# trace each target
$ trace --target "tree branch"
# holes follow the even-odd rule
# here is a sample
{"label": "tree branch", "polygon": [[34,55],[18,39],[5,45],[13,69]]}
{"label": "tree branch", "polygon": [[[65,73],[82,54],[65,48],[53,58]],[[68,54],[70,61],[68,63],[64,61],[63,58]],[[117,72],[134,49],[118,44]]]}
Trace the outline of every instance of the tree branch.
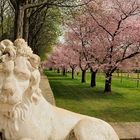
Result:
{"label": "tree branch", "polygon": [[121,59],[117,61],[116,62],[117,65],[118,63],[130,58],[134,57],[136,55],[140,54],[140,51],[136,51],[138,52],[135,52]]}
{"label": "tree branch", "polygon": [[17,9],[17,1],[15,0],[10,0],[10,1],[12,5],[15,10]]}
{"label": "tree branch", "polygon": [[[62,4],[62,2],[59,3],[49,3],[48,0],[43,1],[45,2],[34,3],[28,4],[24,6],[24,9],[26,9],[38,7],[44,5],[52,6],[63,7],[70,7],[68,8],[73,7],[77,7],[85,5],[91,2],[92,0],[87,1],[89,2],[78,4],[72,5],[68,4]],[[63,2],[64,3],[64,0]]]}
{"label": "tree branch", "polygon": [[93,15],[89,9],[88,5],[86,3],[88,13],[89,13],[92,18],[97,24],[99,27],[100,27],[112,37],[113,37],[112,33],[108,31],[105,27],[98,22],[98,21]]}

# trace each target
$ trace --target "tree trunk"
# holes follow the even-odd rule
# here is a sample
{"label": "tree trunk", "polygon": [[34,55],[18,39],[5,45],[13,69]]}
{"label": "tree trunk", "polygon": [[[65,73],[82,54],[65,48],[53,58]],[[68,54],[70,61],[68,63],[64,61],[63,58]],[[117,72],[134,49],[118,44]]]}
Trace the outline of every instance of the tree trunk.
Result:
{"label": "tree trunk", "polygon": [[66,69],[64,67],[62,71],[63,76],[67,75],[66,74]]}
{"label": "tree trunk", "polygon": [[117,77],[119,77],[120,76],[119,69],[117,72]]}
{"label": "tree trunk", "polygon": [[91,87],[95,87],[96,85],[96,73],[98,72],[94,72],[92,69],[91,71],[91,80],[90,85]]}
{"label": "tree trunk", "polygon": [[60,73],[60,69],[58,67],[57,72],[58,73]]}
{"label": "tree trunk", "polygon": [[111,91],[111,87],[112,77],[112,73],[110,74],[111,73],[106,73],[105,82],[105,88],[104,92],[110,93]]}
{"label": "tree trunk", "polygon": [[139,86],[140,78],[139,71],[137,71],[137,89]]}
{"label": "tree trunk", "polygon": [[72,79],[74,79],[74,68],[72,68]]}
{"label": "tree trunk", "polygon": [[28,38],[29,28],[29,19],[27,13],[28,15],[28,10],[25,10],[24,14],[24,18],[23,31],[23,38],[26,39],[24,40],[28,42]]}
{"label": "tree trunk", "polygon": [[3,38],[4,32],[4,14],[3,16],[4,12],[3,9],[4,11],[3,7],[4,9],[4,3],[2,8],[1,6],[1,39],[5,39]]}
{"label": "tree trunk", "polygon": [[121,70],[121,84],[123,81],[123,74]]}
{"label": "tree trunk", "polygon": [[82,70],[82,78],[81,82],[84,83],[86,82],[86,70]]}
{"label": "tree trunk", "polygon": [[15,12],[15,19],[14,32],[14,37],[15,39],[20,38],[24,37],[23,36],[23,23],[24,19],[23,21],[24,17],[24,9],[22,5],[21,7],[20,3],[16,11]]}

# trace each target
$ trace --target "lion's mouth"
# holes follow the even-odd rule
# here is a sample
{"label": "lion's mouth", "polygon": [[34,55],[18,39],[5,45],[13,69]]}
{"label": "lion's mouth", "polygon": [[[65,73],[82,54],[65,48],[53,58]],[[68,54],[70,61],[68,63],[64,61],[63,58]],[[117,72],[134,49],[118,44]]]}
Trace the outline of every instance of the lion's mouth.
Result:
{"label": "lion's mouth", "polygon": [[14,114],[16,107],[17,107],[22,103],[20,102],[19,102],[15,104],[7,104],[9,103],[0,104],[0,112],[4,117],[9,118],[14,118]]}
{"label": "lion's mouth", "polygon": [[[21,101],[21,99],[17,96],[18,97],[10,96],[6,96],[2,94],[0,94],[0,106],[2,103],[3,107],[5,105],[6,106],[14,106],[20,103]],[[10,107],[8,107],[8,108],[9,108]]]}

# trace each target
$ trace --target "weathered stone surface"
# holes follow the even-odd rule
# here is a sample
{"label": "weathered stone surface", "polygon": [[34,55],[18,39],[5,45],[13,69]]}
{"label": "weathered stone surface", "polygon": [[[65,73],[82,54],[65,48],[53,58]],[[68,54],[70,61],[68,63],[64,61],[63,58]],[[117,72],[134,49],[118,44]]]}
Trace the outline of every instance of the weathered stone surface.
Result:
{"label": "weathered stone surface", "polygon": [[13,44],[11,41],[7,40],[0,42],[0,57],[1,61],[0,66],[0,130],[4,136],[8,140],[68,140],[72,139],[83,140],[119,140],[119,139],[112,127],[107,123],[99,119],[78,114],[56,107],[47,102],[42,95],[39,87],[40,79],[40,74],[38,68],[40,59],[37,55],[33,54],[31,49],[28,46],[26,42],[22,39],[17,39]]}
{"label": "weathered stone surface", "polygon": [[115,130],[119,136],[120,140],[140,140],[140,122],[124,122],[126,123],[122,122],[123,123],[119,122],[121,123],[110,123],[111,125]]}
{"label": "weathered stone surface", "polygon": [[42,92],[42,94],[47,101],[53,105],[55,105],[55,101],[52,90],[48,81],[48,80],[46,76],[42,74],[41,76],[40,87],[40,88]]}

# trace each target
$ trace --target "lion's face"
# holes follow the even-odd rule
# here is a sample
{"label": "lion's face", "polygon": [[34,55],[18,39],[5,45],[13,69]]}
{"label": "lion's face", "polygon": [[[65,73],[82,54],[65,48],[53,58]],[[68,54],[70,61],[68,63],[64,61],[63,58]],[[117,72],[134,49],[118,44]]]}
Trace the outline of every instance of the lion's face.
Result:
{"label": "lion's face", "polygon": [[[14,110],[18,112],[17,110],[28,107],[23,106],[26,104],[33,103],[35,103],[36,104],[39,100],[41,93],[39,86],[40,78],[40,74],[38,70],[38,68],[40,60],[38,56],[34,54],[33,53],[31,49],[23,39],[17,39],[14,43],[14,44],[9,40],[4,40],[0,42],[0,113],[9,117],[8,113],[13,114]],[[10,117],[11,119],[11,114]]]}
{"label": "lion's face", "polygon": [[22,102],[22,97],[23,97],[25,92],[28,88],[29,86],[31,73],[30,70],[29,70],[26,62],[27,62],[26,58],[21,56],[22,57],[18,57],[14,60],[11,60],[7,62],[2,63],[2,69],[0,71],[0,104],[16,105],[17,104],[21,102]]}

